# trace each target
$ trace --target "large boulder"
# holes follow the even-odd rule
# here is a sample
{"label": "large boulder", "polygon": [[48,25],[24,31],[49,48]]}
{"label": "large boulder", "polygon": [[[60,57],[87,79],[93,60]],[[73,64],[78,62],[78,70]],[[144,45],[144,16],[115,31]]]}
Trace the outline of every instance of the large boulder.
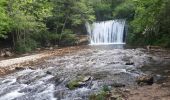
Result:
{"label": "large boulder", "polygon": [[84,77],[79,77],[76,79],[70,81],[66,86],[71,90],[78,88],[80,88],[86,86],[87,86],[89,81],[92,80],[92,77],[88,76]]}
{"label": "large boulder", "polygon": [[78,45],[85,45],[89,44],[89,37],[86,35],[81,35],[77,37],[79,38],[78,39],[76,43]]}
{"label": "large boulder", "polygon": [[11,52],[13,51],[9,48],[5,48],[0,51],[0,56],[3,57],[11,57],[15,54]]}
{"label": "large boulder", "polygon": [[5,53],[5,57],[12,57],[13,55],[13,53],[9,51],[6,51]]}
{"label": "large boulder", "polygon": [[4,57],[5,56],[5,52],[1,51],[0,54],[1,57]]}

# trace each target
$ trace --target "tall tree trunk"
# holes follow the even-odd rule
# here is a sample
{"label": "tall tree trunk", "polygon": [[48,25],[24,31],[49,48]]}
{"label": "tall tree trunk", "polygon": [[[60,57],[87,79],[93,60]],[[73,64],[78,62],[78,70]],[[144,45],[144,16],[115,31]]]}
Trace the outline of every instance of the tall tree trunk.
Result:
{"label": "tall tree trunk", "polygon": [[15,32],[10,34],[12,35],[13,48],[15,48],[16,45],[15,40]]}
{"label": "tall tree trunk", "polygon": [[23,36],[24,40],[24,45],[26,45],[26,30],[25,28],[23,34],[25,35]]}
{"label": "tall tree trunk", "polygon": [[66,22],[67,24],[68,17],[68,15],[65,19],[64,24],[62,28],[60,36],[59,41],[60,42],[65,28]]}
{"label": "tall tree trunk", "polygon": [[19,29],[16,29],[16,43],[19,39]]}

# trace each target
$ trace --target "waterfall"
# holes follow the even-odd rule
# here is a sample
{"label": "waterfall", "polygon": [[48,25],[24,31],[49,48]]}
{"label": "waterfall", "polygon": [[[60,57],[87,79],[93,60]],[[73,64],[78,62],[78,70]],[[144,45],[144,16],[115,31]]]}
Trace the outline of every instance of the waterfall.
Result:
{"label": "waterfall", "polygon": [[125,20],[109,20],[111,21],[96,22],[91,25],[88,23],[86,23],[86,27],[88,34],[89,32],[90,40],[90,44],[93,45],[114,44],[124,44],[124,36],[125,24]]}

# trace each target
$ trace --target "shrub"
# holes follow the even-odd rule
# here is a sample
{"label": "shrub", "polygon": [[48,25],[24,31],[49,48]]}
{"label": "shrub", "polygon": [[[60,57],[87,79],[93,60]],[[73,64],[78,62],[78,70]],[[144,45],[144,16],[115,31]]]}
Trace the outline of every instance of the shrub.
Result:
{"label": "shrub", "polygon": [[17,52],[22,53],[29,52],[33,50],[38,47],[38,43],[34,40],[30,38],[28,38],[25,40],[22,39],[17,41],[16,44],[15,48]]}
{"label": "shrub", "polygon": [[59,36],[57,33],[48,32],[46,31],[41,31],[43,32],[33,34],[31,37],[39,43],[42,45],[40,46],[47,46],[47,44],[54,45],[58,44]]}
{"label": "shrub", "polygon": [[75,34],[70,30],[66,29],[63,33],[61,37],[60,44],[61,45],[66,46],[71,45],[75,45],[77,40],[76,34]]}
{"label": "shrub", "polygon": [[163,47],[167,47],[165,48],[170,47],[170,36],[166,35],[164,35],[153,44],[158,45],[159,45]]}

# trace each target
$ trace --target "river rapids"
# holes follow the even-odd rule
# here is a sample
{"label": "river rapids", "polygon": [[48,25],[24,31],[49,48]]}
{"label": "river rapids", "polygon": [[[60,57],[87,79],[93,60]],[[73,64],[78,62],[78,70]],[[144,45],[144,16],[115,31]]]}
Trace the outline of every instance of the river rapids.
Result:
{"label": "river rapids", "polygon": [[[103,49],[105,50],[100,49],[84,48],[86,49],[61,56],[56,56],[51,59],[47,59],[44,63],[35,66],[39,68],[34,70],[30,69],[27,69],[16,72],[2,77],[0,77],[0,100],[88,100],[88,96],[101,90],[102,86],[106,85],[111,86],[114,84],[124,84],[125,86],[136,85],[135,78],[143,73],[138,68],[144,66],[153,62],[161,62],[161,58],[156,57],[146,53],[144,49]],[[66,85],[71,81],[75,79],[80,76],[90,77],[90,79],[82,86],[75,89],[71,90]]]}

